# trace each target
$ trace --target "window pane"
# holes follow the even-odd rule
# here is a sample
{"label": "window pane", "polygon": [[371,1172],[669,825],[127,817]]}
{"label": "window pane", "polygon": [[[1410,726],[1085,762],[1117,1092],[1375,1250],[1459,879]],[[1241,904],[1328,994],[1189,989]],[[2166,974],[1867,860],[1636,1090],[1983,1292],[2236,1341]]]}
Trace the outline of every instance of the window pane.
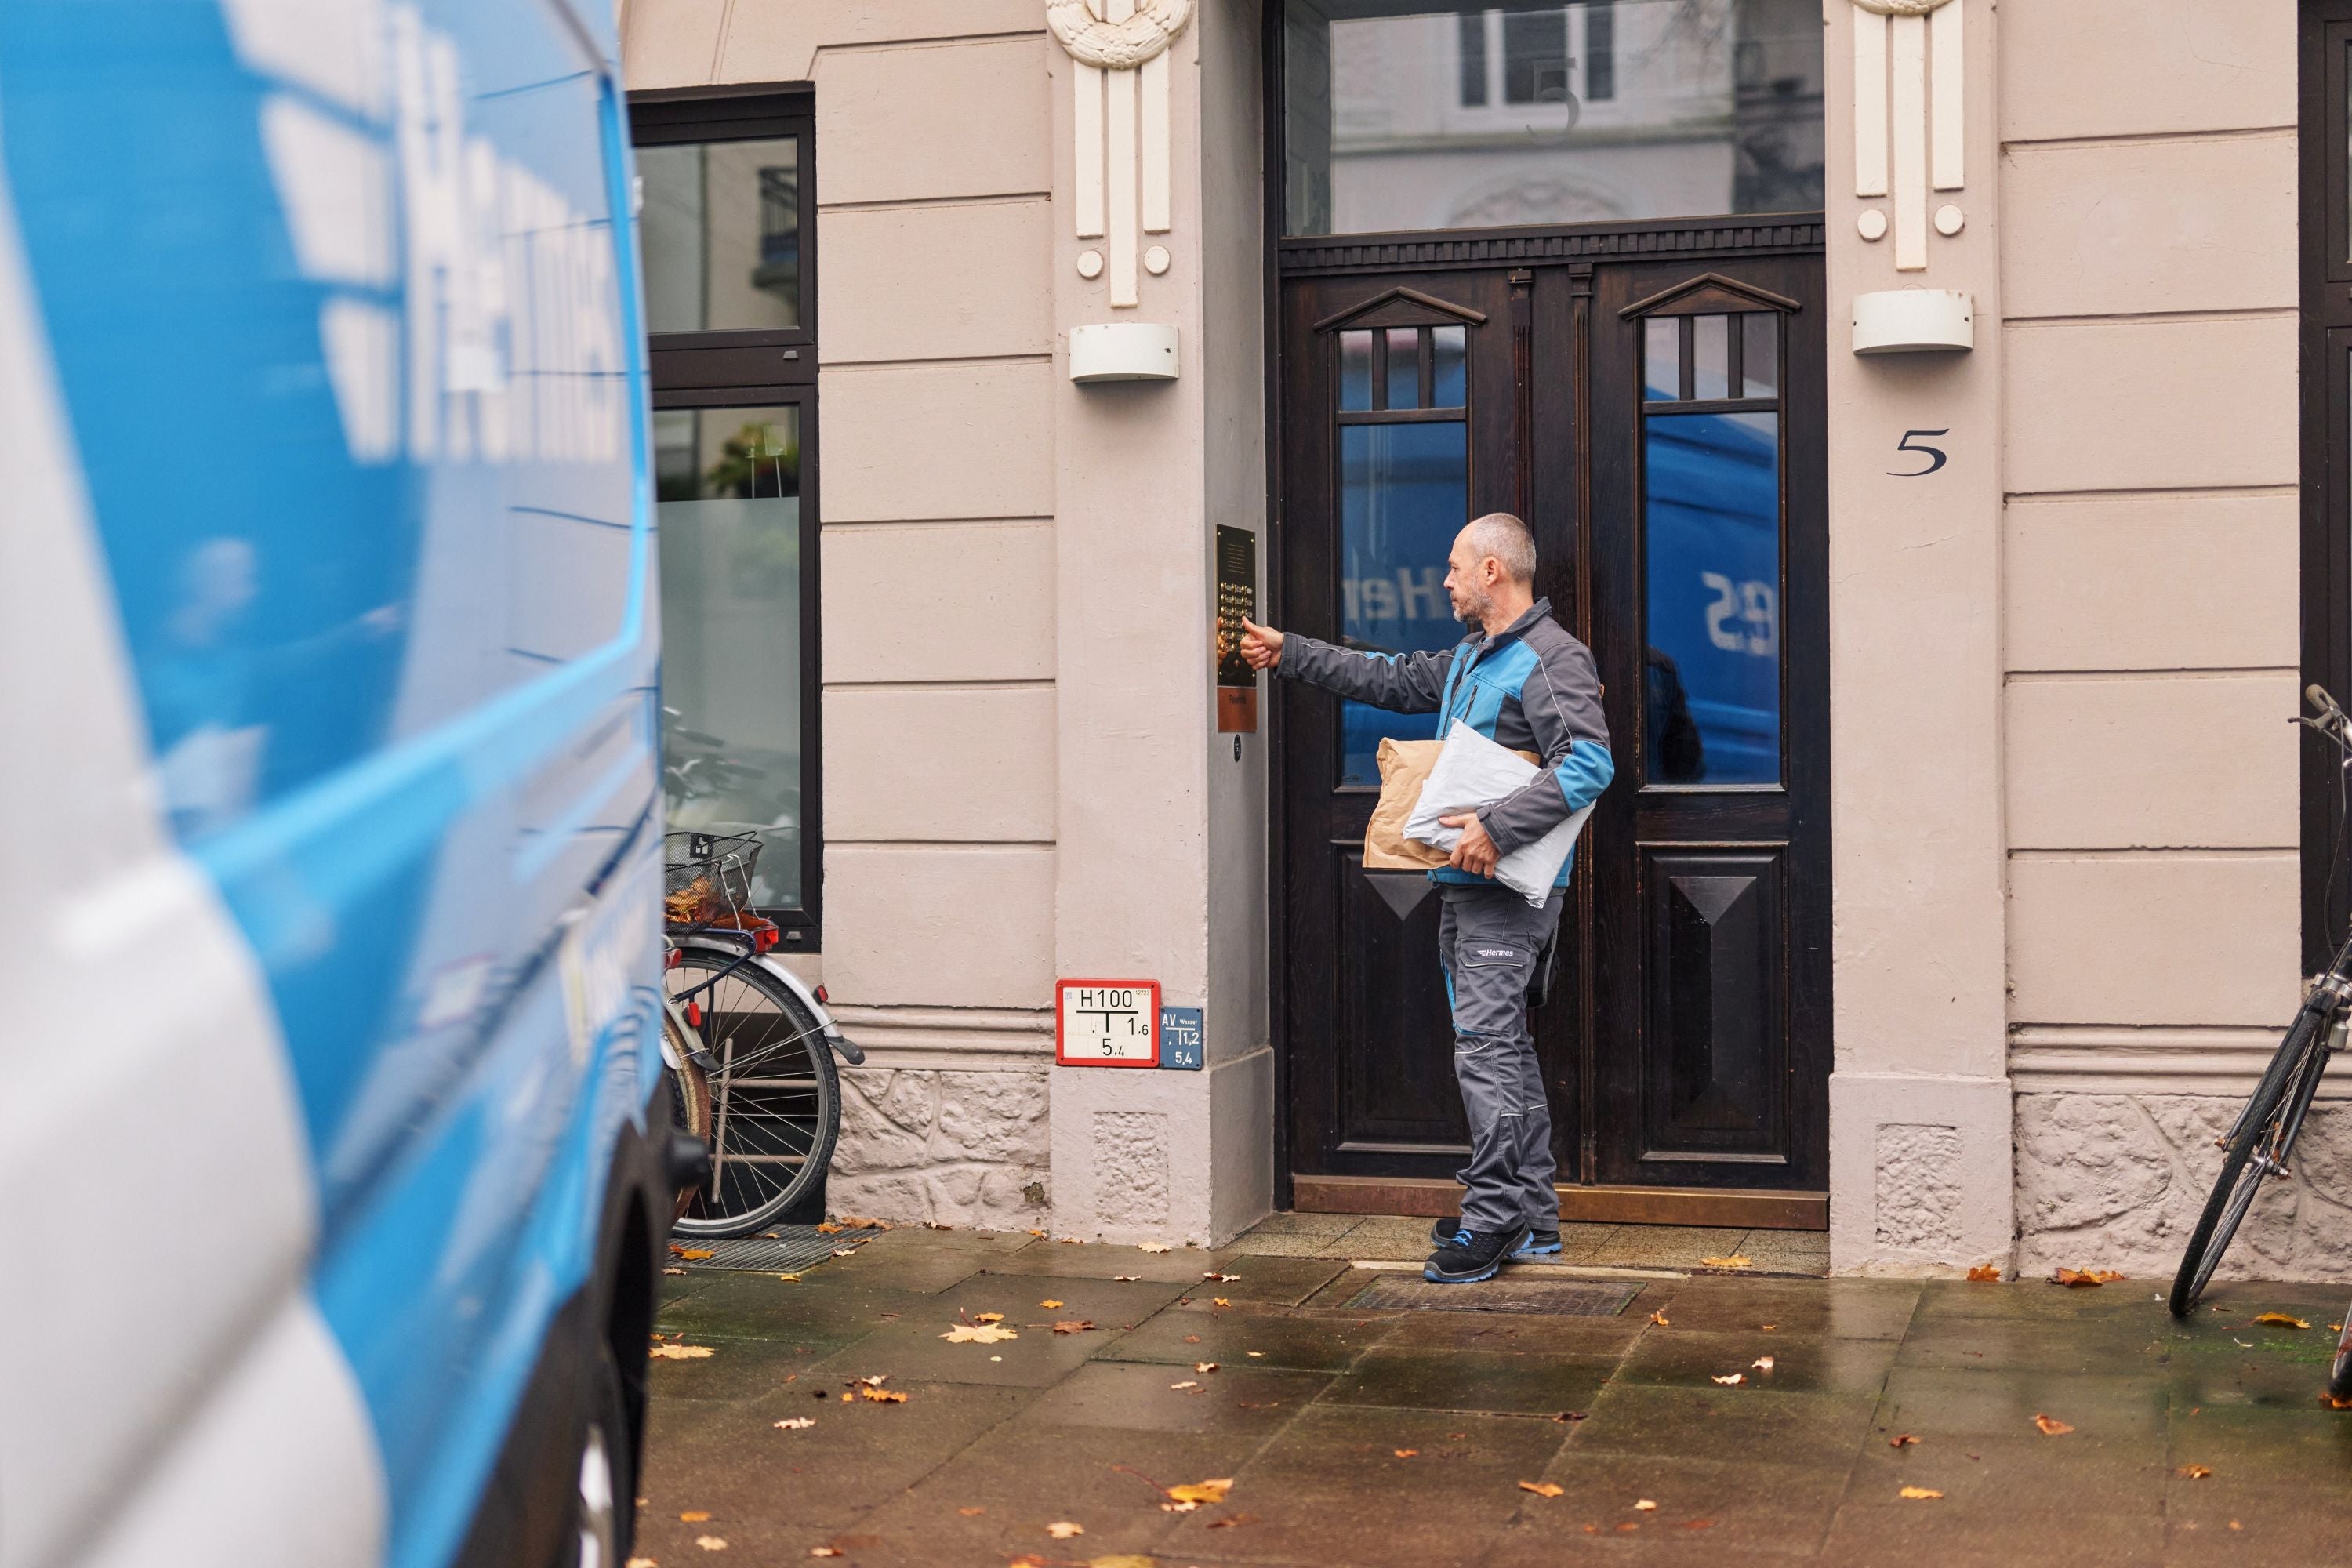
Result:
{"label": "window pane", "polygon": [[1350,411],[1369,410],[1371,406],[1371,331],[1344,331],[1340,334],[1339,409]]}
{"label": "window pane", "polygon": [[1773,398],[1779,395],[1779,374],[1778,359],[1780,317],[1775,312],[1760,311],[1745,314],[1738,318],[1743,336],[1743,396]]}
{"label": "window pane", "polygon": [[1728,319],[1723,315],[1702,315],[1694,319],[1694,397],[1699,399],[1720,399],[1732,395],[1728,385]]}
{"label": "window pane", "polygon": [[1466,328],[1459,325],[1433,329],[1434,355],[1433,407],[1462,407],[1466,400]]}
{"label": "window pane", "polygon": [[1465,107],[1483,107],[1488,100],[1487,66],[1486,48],[1486,33],[1484,14],[1465,13],[1458,17],[1457,37],[1460,100]]}
{"label": "window pane", "polygon": [[754,900],[765,907],[800,906],[802,792],[801,542],[798,408],[783,407],[657,411],[655,415],[663,634],[664,770],[670,829],[761,833],[766,842],[754,887]]}
{"label": "window pane", "polygon": [[[1819,13],[1788,0],[1636,0],[1505,10],[1490,23],[1482,7],[1430,2],[1403,16],[1396,0],[1290,0],[1285,14],[1286,232],[1297,235],[1631,220],[1663,216],[1818,210],[1823,195],[1823,45]],[[1501,80],[1490,80],[1482,45],[1491,26],[1499,38]]]}
{"label": "window pane", "polygon": [[793,328],[802,323],[797,142],[795,138],[637,148],[637,167],[645,187],[640,224],[648,330],[653,332]]}
{"label": "window pane", "polygon": [[1675,400],[1680,396],[1680,341],[1678,318],[1653,317],[1644,320],[1644,396],[1650,400]]}
{"label": "window pane", "polygon": [[[1340,426],[1341,506],[1341,641],[1349,647],[1381,653],[1451,647],[1460,637],[1443,584],[1454,536],[1467,520],[1467,447],[1465,424],[1452,422]],[[1342,785],[1378,785],[1377,749],[1382,736],[1427,740],[1435,734],[1434,714],[1403,715],[1347,700],[1342,705]]]}
{"label": "window pane", "polygon": [[1393,328],[1386,330],[1386,407],[1391,409],[1412,409],[1420,406],[1419,384],[1419,331],[1412,328]]}
{"label": "window pane", "polygon": [[1645,757],[1649,783],[1760,784],[1780,778],[1780,662],[1778,623],[1780,551],[1778,415],[1774,413],[1652,416],[1644,420],[1644,542],[1648,647],[1645,683]]}

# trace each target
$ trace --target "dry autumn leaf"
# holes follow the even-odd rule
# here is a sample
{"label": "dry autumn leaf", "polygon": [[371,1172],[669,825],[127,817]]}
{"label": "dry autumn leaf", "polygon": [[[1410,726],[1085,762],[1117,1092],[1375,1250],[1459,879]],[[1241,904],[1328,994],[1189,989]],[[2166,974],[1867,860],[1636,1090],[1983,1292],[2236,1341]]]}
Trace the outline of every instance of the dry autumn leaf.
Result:
{"label": "dry autumn leaf", "polygon": [[1658,1506],[1654,1500],[1647,1499],[1643,1499],[1635,1501],[1633,1506],[1636,1511],[1654,1511]]}
{"label": "dry autumn leaf", "polygon": [[1142,1555],[1129,1553],[1116,1553],[1088,1559],[1084,1568],[1158,1568],[1154,1559]]}
{"label": "dry autumn leaf", "polygon": [[1401,1458],[1408,1458],[1418,1456],[1419,1450],[1414,1448],[1398,1448],[1393,1451],[1394,1457]]}
{"label": "dry autumn leaf", "polygon": [[1669,1326],[1669,1321],[1662,1310],[1654,1310],[1649,1320],[1652,1324],[1658,1326]]}
{"label": "dry autumn leaf", "polygon": [[1898,1496],[1902,1499],[1911,1500],[1940,1500],[1944,1495],[1940,1490],[1914,1486],[1906,1485],[1900,1489]]}
{"label": "dry autumn leaf", "polygon": [[1919,1440],[1916,1436],[1906,1433],[1896,1435],[1889,1439],[1889,1446],[1898,1449],[1917,1444]]}
{"label": "dry autumn leaf", "polygon": [[832,1250],[832,1256],[838,1258],[853,1257],[857,1248],[854,1247],[836,1247]]}
{"label": "dry autumn leaf", "polygon": [[858,1389],[859,1396],[869,1402],[879,1403],[906,1403],[908,1395],[901,1392],[868,1386]]}
{"label": "dry autumn leaf", "polygon": [[1117,1274],[1111,1277],[1115,1282],[1130,1282],[1137,1281],[1139,1277],[1128,1274]]}
{"label": "dry autumn leaf", "polygon": [[777,1278],[783,1282],[799,1282],[803,1277],[797,1273],[781,1273]]}
{"label": "dry autumn leaf", "polygon": [[1054,1521],[1045,1526],[1047,1534],[1056,1540],[1066,1540],[1084,1533],[1084,1526],[1072,1521]]}
{"label": "dry autumn leaf", "polygon": [[648,1354],[654,1358],[679,1360],[709,1358],[714,1352],[710,1347],[677,1344],[657,1344],[651,1347]]}
{"label": "dry autumn leaf", "polygon": [[1059,1238],[1060,1243],[1066,1245],[1083,1245],[1083,1238],[1076,1236],[1066,1236]]}
{"label": "dry autumn leaf", "polygon": [[1168,1244],[1151,1243],[1138,1244],[1139,1249],[1149,1253],[1168,1253],[1171,1248]]}
{"label": "dry autumn leaf", "polygon": [[2033,1417],[2033,1423],[2042,1434],[2052,1436],[2066,1435],[2076,1429],[2068,1423],[2037,1413]]}
{"label": "dry autumn leaf", "polygon": [[720,1552],[728,1549],[728,1542],[723,1538],[713,1535],[705,1534],[697,1537],[694,1543],[700,1549],[706,1552]]}
{"label": "dry autumn leaf", "polygon": [[986,1510],[984,1507],[970,1507],[959,1508],[958,1511],[961,1516],[967,1517],[978,1517],[985,1514]]}
{"label": "dry autumn leaf", "polygon": [[2352,1410],[2352,1399],[2339,1399],[2323,1391],[2320,1396],[2321,1402],[2335,1410]]}
{"label": "dry autumn leaf", "polygon": [[1970,1281],[1984,1282],[2000,1282],[2002,1272],[1999,1266],[1988,1264],[1969,1267],[1966,1278]]}
{"label": "dry autumn leaf", "polygon": [[1205,1361],[1194,1363],[1194,1371],[1198,1373],[1210,1373],[1218,1370],[1219,1363],[1213,1361]]}
{"label": "dry autumn leaf", "polygon": [[989,1344],[1017,1339],[1017,1331],[994,1324],[959,1324],[939,1336],[951,1342]]}
{"label": "dry autumn leaf", "polygon": [[808,1555],[813,1558],[835,1558],[844,1556],[844,1552],[839,1549],[829,1546],[820,1546],[810,1549]]}
{"label": "dry autumn leaf", "polygon": [[665,1267],[662,1271],[665,1276],[674,1276],[684,1277],[688,1271],[683,1268],[673,1267]]}
{"label": "dry autumn leaf", "polygon": [[2073,1289],[2099,1287],[2103,1282],[2095,1272],[2079,1272],[2060,1267],[2053,1275],[2053,1282]]}
{"label": "dry autumn leaf", "polygon": [[1170,1500],[1181,1504],[1214,1504],[1222,1502],[1234,1484],[1233,1478],[1223,1478],[1165,1489]]}
{"label": "dry autumn leaf", "polygon": [[1206,1280],[1212,1280],[1223,1282],[1239,1282],[1242,1277],[1236,1274],[1208,1271],[1202,1274],[1202,1278]]}
{"label": "dry autumn leaf", "polygon": [[1038,1305],[1045,1310],[1057,1310],[1066,1304],[1060,1300],[1048,1298],[1041,1300]]}
{"label": "dry autumn leaf", "polygon": [[2179,1467],[2178,1473],[2185,1479],[2210,1479],[2212,1474],[2210,1468],[2203,1465],[2191,1463]]}
{"label": "dry autumn leaf", "polygon": [[677,1255],[689,1261],[707,1259],[716,1255],[710,1249],[681,1249]]}
{"label": "dry autumn leaf", "polygon": [[1751,1363],[1751,1369],[1769,1373],[1774,1370],[1775,1361],[1772,1356],[1762,1356]]}
{"label": "dry autumn leaf", "polygon": [[1741,1384],[1744,1380],[1744,1373],[1735,1373],[1728,1374],[1713,1376],[1711,1381],[1717,1384],[1731,1385]]}
{"label": "dry autumn leaf", "polygon": [[1053,1324],[1053,1332],[1059,1334],[1071,1334],[1093,1330],[1096,1325],[1092,1321],[1070,1320],[1072,1321],[1058,1321]]}
{"label": "dry autumn leaf", "polygon": [[974,1315],[972,1321],[982,1325],[1001,1322],[1004,1317],[1003,1313],[984,1312]]}
{"label": "dry autumn leaf", "polygon": [[1565,1489],[1558,1484],[1549,1482],[1522,1480],[1517,1483],[1519,1489],[1548,1499],[1556,1498],[1563,1494]]}
{"label": "dry autumn leaf", "polygon": [[1728,1257],[1705,1258],[1700,1260],[1704,1267],[1731,1269],[1746,1269],[1753,1267],[1752,1260],[1742,1255],[1733,1255]]}
{"label": "dry autumn leaf", "polygon": [[2282,1312],[2274,1311],[2264,1311],[2252,1320],[2253,1323],[2281,1326],[2300,1330],[2307,1330],[2310,1326],[2308,1321]]}
{"label": "dry autumn leaf", "polygon": [[814,1226],[815,1231],[820,1234],[830,1235],[838,1234],[845,1228],[842,1225],[829,1222],[823,1222]]}
{"label": "dry autumn leaf", "polygon": [[708,1510],[688,1510],[680,1513],[678,1517],[681,1522],[692,1523],[708,1521],[712,1516]]}
{"label": "dry autumn leaf", "polygon": [[813,1427],[815,1424],[814,1417],[791,1417],[776,1421],[772,1425],[776,1429],[792,1430],[803,1430]]}
{"label": "dry autumn leaf", "polygon": [[1198,1389],[1200,1385],[1196,1380],[1184,1380],[1171,1384],[1170,1388],[1173,1391],[1183,1391]]}

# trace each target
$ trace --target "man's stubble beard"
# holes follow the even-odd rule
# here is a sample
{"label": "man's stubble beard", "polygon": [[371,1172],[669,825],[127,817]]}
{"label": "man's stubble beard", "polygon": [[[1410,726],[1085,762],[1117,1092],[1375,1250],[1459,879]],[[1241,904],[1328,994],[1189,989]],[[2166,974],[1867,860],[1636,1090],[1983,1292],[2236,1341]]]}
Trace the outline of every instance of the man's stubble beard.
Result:
{"label": "man's stubble beard", "polygon": [[1473,590],[1461,598],[1453,599],[1452,605],[1454,619],[1466,626],[1482,626],[1494,604],[1491,597]]}

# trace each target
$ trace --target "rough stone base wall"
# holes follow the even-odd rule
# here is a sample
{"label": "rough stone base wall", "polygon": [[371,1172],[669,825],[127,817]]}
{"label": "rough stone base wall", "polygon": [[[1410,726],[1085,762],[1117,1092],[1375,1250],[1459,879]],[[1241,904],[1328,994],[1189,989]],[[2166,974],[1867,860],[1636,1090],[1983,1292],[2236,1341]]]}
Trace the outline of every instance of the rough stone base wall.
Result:
{"label": "rough stone base wall", "polygon": [[844,1070],[841,1136],[828,1180],[827,1206],[832,1213],[910,1222],[1020,1228],[1042,1226],[1050,1213],[1049,1075],[1043,1069],[980,1071],[866,1068]]}
{"label": "rough stone base wall", "polygon": [[[2115,1268],[2137,1279],[2168,1282],[2220,1169],[2221,1155],[2212,1141],[2228,1131],[2243,1102],[2242,1098],[2048,1092],[2016,1098],[2016,1205],[2019,1229],[2017,1269],[2027,1278],[2059,1267]],[[2312,1109],[2292,1162],[2292,1180],[2269,1184],[2260,1195],[2216,1274],[2221,1279],[2336,1279],[2352,1252],[2352,1104],[2320,1103]]]}

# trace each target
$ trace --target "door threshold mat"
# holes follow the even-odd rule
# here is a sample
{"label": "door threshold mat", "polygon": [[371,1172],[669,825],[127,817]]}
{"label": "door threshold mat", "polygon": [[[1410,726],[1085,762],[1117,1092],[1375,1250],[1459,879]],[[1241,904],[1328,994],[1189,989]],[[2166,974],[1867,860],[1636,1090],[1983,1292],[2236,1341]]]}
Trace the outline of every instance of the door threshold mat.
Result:
{"label": "door threshold mat", "polygon": [[1633,1281],[1499,1279],[1471,1284],[1440,1285],[1420,1279],[1384,1274],[1375,1278],[1344,1305],[1347,1310],[1410,1309],[1582,1317],[1612,1317],[1622,1311],[1644,1287]]}
{"label": "door threshold mat", "polygon": [[780,1225],[764,1233],[740,1238],[715,1238],[673,1235],[670,1243],[669,1263],[707,1269],[766,1272],[795,1272],[829,1260],[837,1249],[854,1249],[881,1232],[872,1229],[845,1229],[822,1235],[812,1226]]}
{"label": "door threshold mat", "polygon": [[[1505,1263],[1502,1279],[1684,1280],[1692,1278],[1691,1271],[1685,1269],[1515,1262]],[[1407,1260],[1349,1260],[1349,1268],[1370,1272],[1422,1274],[1425,1259]]]}

